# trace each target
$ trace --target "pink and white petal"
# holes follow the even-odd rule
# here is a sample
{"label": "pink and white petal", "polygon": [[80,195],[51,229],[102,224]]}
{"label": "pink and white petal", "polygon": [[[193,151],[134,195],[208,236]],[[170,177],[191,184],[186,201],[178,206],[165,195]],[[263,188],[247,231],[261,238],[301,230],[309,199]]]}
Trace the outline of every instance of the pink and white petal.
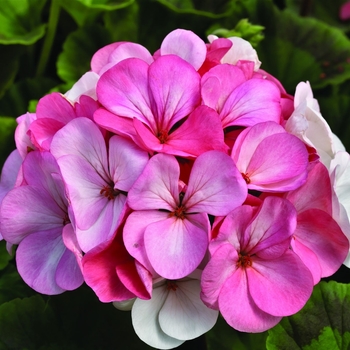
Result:
{"label": "pink and white petal", "polygon": [[318,209],[311,209],[298,214],[298,224],[294,236],[303,244],[315,253],[317,257],[322,270],[321,277],[327,277],[335,273],[340,267],[346,258],[349,251],[349,242],[347,237],[343,233],[340,227],[328,213]]}
{"label": "pink and white petal", "polygon": [[277,317],[269,314],[261,310],[255,303],[250,294],[250,286],[247,279],[246,270],[239,268],[227,279],[222,288],[218,299],[220,312],[228,324],[235,329],[241,332],[257,333],[265,331],[276,325],[281,319],[281,317]]}
{"label": "pink and white petal", "polygon": [[194,214],[188,215],[183,219],[172,217],[148,225],[144,234],[144,240],[146,252],[150,262],[157,273],[161,276],[168,279],[178,279],[186,276],[198,267],[205,255],[208,245],[209,220],[206,214]]}
{"label": "pink and white petal", "polygon": [[179,193],[178,184],[180,173],[179,165],[175,157],[164,154],[157,154],[151,158],[141,174],[128,193],[128,203],[131,208],[135,210],[154,210],[163,209],[173,211],[176,207],[179,200]]}
{"label": "pink and white petal", "polygon": [[156,129],[153,113],[150,108],[150,104],[148,88],[148,73],[149,65],[141,59],[135,58],[130,58],[120,62],[111,68],[102,75],[97,85],[97,94],[99,102],[109,111],[119,116],[131,118],[135,117],[149,126],[154,130]]}
{"label": "pink and white petal", "polygon": [[201,154],[195,161],[191,172],[187,189],[183,201],[183,205],[187,208],[187,212],[204,212],[209,214],[222,216],[226,215],[231,211],[243,203],[247,195],[247,188],[246,184],[231,158],[225,153],[213,150]]}
{"label": "pink and white petal", "polygon": [[72,252],[66,248],[61,258],[58,263],[56,270],[55,279],[58,286],[65,290],[75,290],[83,284],[84,280],[81,269],[73,252]]}
{"label": "pink and white petal", "polygon": [[152,109],[157,126],[156,132],[169,131],[174,124],[188,115],[200,104],[200,76],[192,66],[178,56],[170,55],[159,57],[155,62],[151,64],[148,70],[150,98]]}
{"label": "pink and white petal", "polygon": [[58,285],[56,279],[56,271],[60,260],[66,250],[61,237],[62,227],[55,229],[34,233],[24,238],[20,243],[16,252],[16,259],[18,272],[27,284],[36,291],[42,294],[55,295],[66,291]]}
{"label": "pink and white petal", "polygon": [[88,96],[95,100],[97,99],[96,92],[96,87],[99,76],[98,74],[92,71],[84,73],[81,78],[73,85],[71,89],[64,94],[65,97],[72,102],[78,102],[80,97],[83,95]]}
{"label": "pink and white petal", "polygon": [[303,244],[301,240],[300,241],[298,237],[294,236],[293,237],[291,243],[292,250],[299,256],[303,263],[307,266],[311,273],[313,277],[314,285],[315,285],[320,281],[322,272],[320,264],[318,259],[316,255],[313,251]]}
{"label": "pink and white petal", "polygon": [[235,66],[227,64],[224,64],[215,66],[211,69],[207,73],[203,75],[201,83],[201,91],[203,103],[208,106],[220,113],[223,107],[225,102],[232,92],[240,85],[246,81],[245,77],[241,69]]}
{"label": "pink and white petal", "polygon": [[238,254],[235,248],[228,242],[226,243],[221,243],[216,249],[203,271],[201,278],[201,299],[207,306],[214,309],[219,309],[218,300],[221,289],[226,280],[235,272],[238,259]]}
{"label": "pink and white petal", "polygon": [[74,155],[68,155],[59,158],[58,162],[65,182],[70,202],[74,213],[76,224],[80,229],[85,230],[95,223],[103,210],[109,201],[109,199],[100,192],[104,187],[110,185],[107,181],[103,179],[93,166],[85,159]]}
{"label": "pink and white petal", "polygon": [[201,289],[199,280],[175,281],[176,290],[170,289],[164,304],[159,313],[159,323],[162,330],[168,335],[177,339],[186,340],[197,338],[211,329],[216,323],[218,315],[218,311],[209,308],[204,304],[200,298]]}
{"label": "pink and white petal", "polygon": [[196,157],[205,152],[211,150],[217,150],[226,153],[227,147],[224,142],[224,134],[218,114],[212,109],[206,106],[199,106],[192,112],[182,125],[169,135],[168,139],[164,145],[164,149],[163,152],[186,157]]}
{"label": "pink and white petal", "polygon": [[168,295],[168,291],[164,285],[153,290],[152,298],[149,300],[136,299],[131,312],[133,326],[135,331],[139,338],[147,344],[158,349],[171,349],[180,345],[185,341],[176,339],[167,335],[161,328],[159,322],[159,313]]}
{"label": "pink and white petal", "polygon": [[306,180],[307,176],[308,154],[306,147],[301,141],[294,136],[286,133],[271,135],[260,142],[254,153],[247,168],[243,169],[237,164],[238,169],[248,177],[250,181],[248,188],[257,190],[282,192],[292,190],[301,186]]}
{"label": "pink and white petal", "polygon": [[246,269],[250,294],[256,305],[262,310],[274,316],[289,316],[299,311],[305,304],[310,297],[313,289],[313,277],[310,271],[293,251],[287,250],[283,255],[276,259],[270,260],[266,260],[255,257],[252,260],[252,266]]}
{"label": "pink and white petal", "polygon": [[64,125],[76,117],[73,105],[61,94],[56,92],[51,93],[45,96],[40,99],[36,108],[36,113],[37,119],[46,118],[54,119],[61,122]]}
{"label": "pink and white petal", "polygon": [[167,35],[164,39],[161,45],[160,52],[161,56],[171,54],[176,55],[188,62],[197,70],[200,68],[205,60],[207,52],[207,49],[204,41],[191,31],[182,29],[176,29]]}
{"label": "pink and white petal", "polygon": [[[150,65],[153,61],[153,57],[147,49],[143,46],[139,44],[130,42],[122,43],[116,48],[112,51],[108,58],[108,62],[114,65],[125,59],[130,58],[138,58],[144,61]],[[106,69],[102,69],[101,75]]]}
{"label": "pink and white petal", "polygon": [[109,171],[116,188],[123,191],[129,191],[131,187],[142,172],[146,165],[149,159],[148,153],[146,151],[142,150],[129,140],[116,135],[109,140]]}
{"label": "pink and white petal", "polygon": [[101,132],[96,124],[91,119],[81,117],[83,118],[77,118],[73,120],[60,130],[56,134],[51,143],[51,152],[56,159],[67,155],[72,156],[77,156],[91,165],[99,175],[106,179],[106,173],[108,168],[107,157],[106,144]]}
{"label": "pink and white petal", "polygon": [[1,204],[0,221],[0,231],[5,240],[13,244],[17,244],[25,237],[30,234],[41,231],[62,229],[65,214],[62,210],[47,192],[40,188],[29,186],[21,186],[13,189],[5,196]]}
{"label": "pink and white petal", "polygon": [[[78,243],[82,250],[82,251],[86,252],[111,238],[115,232],[121,219],[122,219],[122,215],[126,201],[126,197],[120,193],[118,196],[111,200],[105,199],[105,204],[103,208],[98,213],[97,220],[91,226],[84,230],[80,228],[77,220],[77,227],[76,231]],[[88,212],[86,212],[84,216],[88,216]]]}
{"label": "pink and white petal", "polygon": [[164,220],[168,217],[169,213],[163,212],[156,210],[151,210],[147,211],[136,211],[131,213],[127,219],[125,225],[123,233],[123,240],[126,248],[131,256],[132,256],[149,271],[154,275],[155,271],[150,263],[146,252],[144,240],[144,233],[148,225],[159,221]]}
{"label": "pink and white petal", "polygon": [[228,96],[220,113],[222,124],[224,128],[230,126],[236,125],[245,126],[252,126],[258,123],[270,121],[279,123],[281,114],[280,93],[276,85],[268,81],[260,79],[250,79],[239,86]]}
{"label": "pink and white petal", "polygon": [[16,128],[14,138],[15,136],[15,140],[16,146],[20,154],[23,159],[25,158],[28,152],[28,150],[32,150],[36,149],[36,146],[34,146],[30,138],[30,135],[28,135],[28,131],[31,123],[35,120],[37,119],[36,114],[32,113],[27,113],[23,115],[22,115],[16,119],[18,125]]}
{"label": "pink and white petal", "polygon": [[0,205],[2,200],[7,193],[9,191],[15,186],[16,180],[21,167],[23,160],[16,148],[7,158],[4,164],[1,172],[0,183]]}
{"label": "pink and white petal", "polygon": [[249,236],[249,240],[246,246],[241,246],[241,249],[245,252],[251,255],[255,254],[261,258],[266,259],[275,259],[279,257],[288,249],[289,249],[291,237],[295,230],[297,223],[297,214],[295,208],[289,201],[282,198],[272,196],[268,196],[264,200],[250,224],[246,229],[245,234]]}
{"label": "pink and white petal", "polygon": [[110,54],[120,45],[124,43],[125,42],[116,42],[111,44],[110,44],[103,47],[97,51],[96,52],[93,56],[91,60],[91,67],[92,71],[98,73],[98,75],[100,71],[108,62]]}

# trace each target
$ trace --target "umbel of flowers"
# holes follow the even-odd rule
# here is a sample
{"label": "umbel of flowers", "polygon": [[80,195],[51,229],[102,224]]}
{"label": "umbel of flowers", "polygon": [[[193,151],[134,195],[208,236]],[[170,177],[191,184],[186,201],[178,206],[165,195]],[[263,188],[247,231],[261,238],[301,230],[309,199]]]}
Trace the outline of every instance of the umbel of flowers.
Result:
{"label": "umbel of flowers", "polygon": [[178,29],[167,35],[156,52],[152,54],[143,46],[129,42],[116,42],[101,49],[92,57],[91,68],[66,94],[52,93],[39,100],[36,112],[20,116],[15,134],[16,148],[3,166],[0,189],[0,232],[10,248],[15,244],[18,271],[26,283],[40,293],[51,295],[78,288],[84,281],[92,288],[101,302],[113,302],[118,309],[131,309],[133,328],[142,341],[156,348],[169,349],[201,335],[213,327],[220,313],[232,328],[245,332],[262,332],[276,325],[282,317],[294,314],[304,307],[319,279],[332,275],[343,263],[349,266],[350,156],[323,118],[308,82],[300,82],[293,97],[287,93],[279,81],[261,69],[257,54],[249,43],[239,38],[222,39],[211,35],[207,44],[191,31]]}

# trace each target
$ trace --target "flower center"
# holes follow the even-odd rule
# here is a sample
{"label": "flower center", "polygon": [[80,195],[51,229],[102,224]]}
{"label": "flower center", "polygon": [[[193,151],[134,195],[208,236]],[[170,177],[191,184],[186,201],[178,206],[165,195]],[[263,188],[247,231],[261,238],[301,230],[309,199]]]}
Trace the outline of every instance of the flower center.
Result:
{"label": "flower center", "polygon": [[178,287],[176,283],[173,281],[167,281],[167,288],[170,292],[170,290],[175,291],[176,291]]}
{"label": "flower center", "polygon": [[170,218],[171,217],[177,216],[175,217],[182,219],[182,221],[185,217],[185,210],[186,210],[184,206],[182,205],[181,205],[177,207],[174,211],[169,214]]}
{"label": "flower center", "polygon": [[251,181],[247,173],[241,173],[241,174],[243,178],[246,182],[248,185]]}
{"label": "flower center", "polygon": [[239,253],[239,258],[236,264],[237,268],[241,268],[239,267],[245,268],[249,266],[252,266],[252,262],[251,258],[249,254],[243,254]]}
{"label": "flower center", "polygon": [[63,224],[64,226],[70,223],[70,220],[67,213],[66,213],[64,218],[63,219]]}
{"label": "flower center", "polygon": [[166,142],[168,138],[168,132],[165,130],[161,130],[158,134],[157,136],[161,144],[167,143]]}
{"label": "flower center", "polygon": [[105,196],[109,200],[113,200],[118,194],[119,196],[120,191],[115,189],[114,188],[112,185],[106,185],[101,189],[100,194]]}

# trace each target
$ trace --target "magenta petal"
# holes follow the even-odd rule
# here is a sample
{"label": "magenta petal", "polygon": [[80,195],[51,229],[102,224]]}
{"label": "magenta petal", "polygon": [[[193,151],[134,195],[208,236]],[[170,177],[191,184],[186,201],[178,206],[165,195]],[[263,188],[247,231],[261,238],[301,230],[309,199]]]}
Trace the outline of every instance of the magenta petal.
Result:
{"label": "magenta petal", "polygon": [[232,327],[239,331],[254,333],[266,331],[276,325],[281,319],[280,317],[273,316],[261,310],[254,302],[250,294],[250,285],[248,286],[246,271],[243,269],[237,269],[232,275],[224,284],[219,295],[219,309],[226,322]]}
{"label": "magenta petal", "polygon": [[[236,269],[236,264],[238,260],[238,254],[235,248],[231,244],[227,243],[228,244],[222,244],[217,248],[203,271],[201,278],[201,298],[204,303],[209,307],[216,309],[218,309],[218,303],[217,303],[220,292],[223,285],[229,277],[233,274]],[[210,245],[213,243],[211,241]]]}
{"label": "magenta petal", "polygon": [[235,89],[227,99],[220,113],[222,120],[223,127],[233,126],[231,125],[251,126],[261,122],[272,121],[279,123],[281,114],[280,93],[276,85],[266,80],[260,79],[250,79]]}
{"label": "magenta petal", "polygon": [[260,309],[274,316],[289,316],[299,311],[305,304],[311,295],[313,287],[313,278],[311,273],[296,254],[289,249],[284,254],[277,259],[271,260],[265,260],[256,258],[252,259],[252,267],[246,269],[248,280],[249,290],[253,300]]}
{"label": "magenta petal", "polygon": [[204,74],[202,78],[202,90],[201,88],[203,103],[208,106],[220,113],[228,97],[239,85],[246,81],[246,79],[241,69],[236,66],[231,65],[227,64],[222,64],[214,67]]}
{"label": "magenta petal", "polygon": [[350,1],[348,1],[341,5],[339,12],[339,16],[341,20],[345,21],[349,19],[350,19]]}
{"label": "magenta petal", "polygon": [[206,57],[207,49],[204,41],[191,31],[182,29],[176,29],[167,35],[164,39],[161,45],[160,51],[162,55],[166,55],[173,54],[179,56],[183,59],[188,62],[197,70],[201,67]]}
{"label": "magenta petal", "polygon": [[97,51],[96,52],[93,56],[91,60],[91,68],[93,72],[99,73],[102,68],[108,63],[108,61],[110,54],[120,45],[124,43],[122,42],[117,42],[105,46]]}
{"label": "magenta petal", "polygon": [[[294,234],[295,238],[317,255],[321,270],[321,277],[327,277],[335,273],[340,267],[344,261],[349,251],[349,242],[347,238],[343,233],[338,225],[331,216],[327,213],[318,209],[310,209],[299,214],[298,215],[298,225]],[[300,258],[304,261],[302,256],[296,251]]]}
{"label": "magenta petal", "polygon": [[149,65],[142,60],[135,58],[130,58],[120,62],[111,68],[102,75],[97,85],[97,93],[98,99],[103,106],[111,112],[119,116],[131,118],[135,117],[155,129],[154,117],[150,107],[148,88],[148,73]]}
{"label": "magenta petal", "polygon": [[167,209],[171,211],[176,208],[179,197],[178,183],[180,172],[179,165],[175,157],[164,154],[157,154],[150,159],[143,172],[133,186],[128,194],[128,203],[132,209],[137,210]]}
{"label": "magenta petal", "polygon": [[72,105],[64,96],[59,93],[54,92],[47,95],[40,99],[37,106],[36,113],[37,119],[48,118],[56,120],[60,122],[64,125],[76,117],[74,109]]}
{"label": "magenta petal", "polygon": [[221,126],[221,122],[217,113],[213,110],[205,106],[199,106],[193,111],[181,126],[169,135],[168,139],[164,145],[164,149],[163,152],[185,157],[192,156],[198,156],[203,153],[210,150],[227,151],[227,147],[224,142],[224,134]]}
{"label": "magenta petal", "polygon": [[16,252],[17,267],[20,274],[23,279],[28,285],[39,293],[52,295],[64,292],[64,289],[57,284],[56,277],[56,271],[59,263],[66,249],[63,243],[61,235],[62,233],[62,228],[58,228],[50,231],[40,232],[32,234],[23,239]]}
{"label": "magenta petal", "polygon": [[185,277],[196,269],[204,257],[208,244],[208,239],[209,221],[206,214],[194,214],[186,216],[183,220],[173,217],[160,221],[148,225],[145,231],[144,238],[145,246],[148,258],[157,273],[161,276],[168,279],[177,279]]}
{"label": "magenta petal", "polygon": [[150,65],[148,73],[149,79],[149,85],[150,97],[155,120],[157,121],[158,132],[164,130],[169,131],[174,124],[192,112],[196,106],[200,104],[200,76],[192,66],[177,56],[168,55],[159,57],[154,63]]}
{"label": "magenta petal", "polygon": [[191,173],[187,189],[182,204],[186,206],[188,212],[204,212],[209,214],[222,216],[226,215],[232,210],[243,203],[247,195],[247,189],[246,184],[231,158],[223,152],[215,151],[209,151],[199,156],[195,161]]}

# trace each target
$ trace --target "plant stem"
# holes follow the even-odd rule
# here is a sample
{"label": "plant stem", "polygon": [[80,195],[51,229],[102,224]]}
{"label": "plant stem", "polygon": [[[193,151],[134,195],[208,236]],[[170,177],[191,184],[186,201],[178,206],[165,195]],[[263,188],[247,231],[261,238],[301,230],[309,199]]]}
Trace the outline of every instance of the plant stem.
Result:
{"label": "plant stem", "polygon": [[44,72],[50,55],[52,46],[54,39],[57,27],[58,19],[59,19],[60,7],[59,0],[52,0],[51,3],[49,16],[48,25],[46,36],[44,41],[40,57],[35,76],[37,77],[41,76]]}

